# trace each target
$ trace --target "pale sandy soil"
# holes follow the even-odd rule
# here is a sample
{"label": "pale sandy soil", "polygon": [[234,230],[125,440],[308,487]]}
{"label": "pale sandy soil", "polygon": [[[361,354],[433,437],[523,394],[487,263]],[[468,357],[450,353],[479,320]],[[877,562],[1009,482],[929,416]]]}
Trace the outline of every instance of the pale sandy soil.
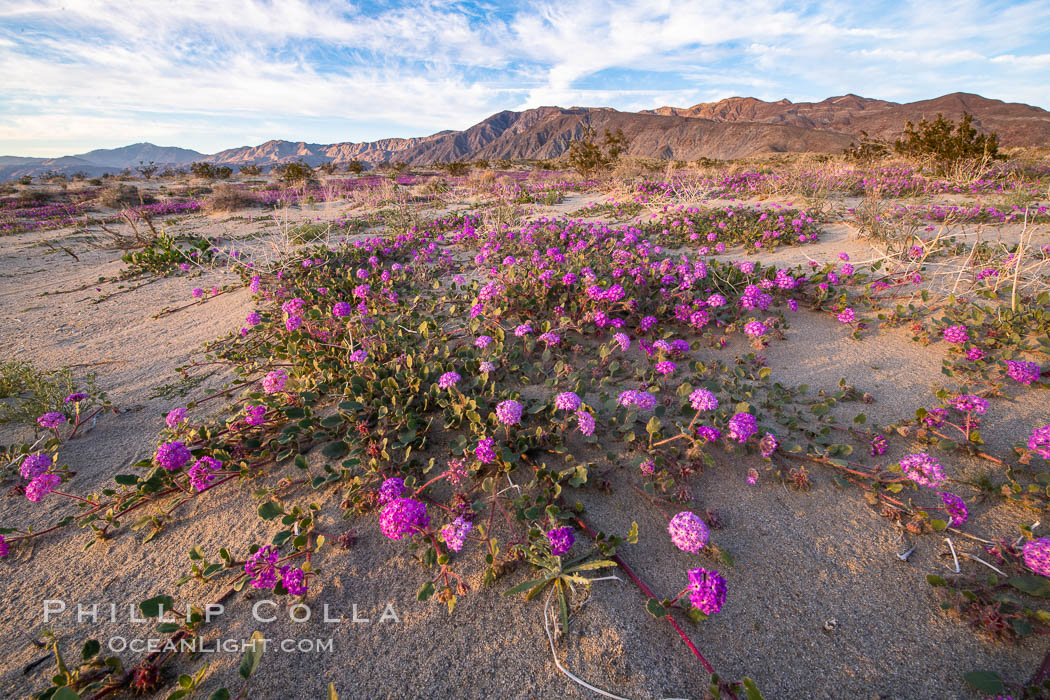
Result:
{"label": "pale sandy soil", "polygon": [[[1027,679],[1043,657],[1046,644],[1037,638],[1010,646],[986,641],[940,611],[925,574],[948,571],[947,548],[936,535],[907,540],[893,523],[871,510],[856,491],[841,490],[820,470],[811,470],[812,491],[790,491],[764,476],[755,487],[744,482],[748,467],[764,470],[760,459],[717,456],[716,466],[693,478],[694,510],[716,509],[724,525],[712,537],[736,559],[734,568],[721,567],[731,591],[723,613],[687,631],[712,664],[729,678],[754,677],[767,698],[978,698],[961,676],[973,669],[994,669],[1013,679]],[[327,553],[308,600],[315,612],[310,622],[259,625],[249,614],[258,592],[230,600],[226,614],[204,637],[246,638],[257,628],[273,639],[334,639],[332,653],[267,653],[247,695],[253,698],[320,698],[331,681],[342,697],[595,697],[567,680],[554,666],[542,622],[542,603],[503,597],[502,591],[527,576],[521,569],[484,590],[477,576],[451,616],[441,604],[415,601],[424,573],[403,543],[390,543],[379,534],[375,515],[343,521],[334,496],[323,502],[322,528],[336,533],[355,528],[360,540],[347,552]],[[153,387],[175,381],[174,369],[199,356],[200,345],[237,329],[253,305],[245,289],[155,320],[160,308],[190,301],[190,289],[236,282],[232,272],[163,279],[95,305],[96,289],[56,295],[121,271],[119,256],[53,232],[0,237],[0,298],[8,309],[0,340],[0,357],[30,359],[42,366],[76,365],[96,373],[119,413],[102,415],[94,429],[62,448],[62,457],[77,473],[67,489],[87,495],[152,452],[167,410],[214,391],[228,377],[218,373],[183,399],[148,398]],[[206,493],[149,544],[130,531],[81,553],[86,534],[42,538],[32,551],[0,561],[0,697],[21,697],[47,686],[51,660],[23,674],[23,668],[43,655],[31,642],[43,631],[42,601],[135,603],[154,594],[175,593],[174,581],[189,569],[188,549],[197,544],[213,557],[221,545],[244,551],[251,542],[268,542],[276,526],[258,518],[247,486]],[[624,697],[702,697],[708,677],[668,625],[645,612],[643,595],[628,582],[597,582],[575,613],[571,634],[556,650],[565,665],[585,680]],[[938,380],[943,344],[922,347],[896,332],[851,341],[835,321],[803,313],[791,316],[786,342],[775,342],[764,353],[778,381],[834,390],[840,376],[876,398],[862,409],[873,423],[889,423],[932,400],[931,385]],[[653,589],[668,597],[684,587],[687,568],[698,565],[664,536],[665,520],[629,486],[642,480],[619,456],[624,445],[606,444],[603,452],[578,446],[585,458],[602,460],[612,493],[586,489],[577,494],[593,527],[622,534],[637,520],[641,544],[623,549],[624,558]],[[984,435],[992,448],[1003,450],[1048,413],[1029,393],[1028,398],[994,404]],[[834,224],[819,245],[784,249],[758,258],[782,264],[831,259],[842,250],[861,260],[877,252],[844,224]],[[72,658],[85,638],[145,637],[150,626],[131,624],[125,609],[116,622],[78,623],[68,612],[53,627]],[[1013,536],[1026,514],[995,500],[975,504],[967,530],[986,537]],[[10,495],[0,497],[0,524],[42,526],[67,506],[56,498],[36,505]],[[178,662],[181,674],[211,663],[201,698],[224,684],[237,694],[239,652]],[[259,221],[193,216],[179,226],[232,238],[257,231]],[[225,589],[189,584],[177,597],[204,604]],[[589,193],[536,213],[564,213],[601,198]],[[81,260],[39,246],[43,239],[62,240]],[[231,247],[276,251],[265,241],[237,241]],[[401,622],[377,621],[386,603],[392,603]],[[291,218],[331,215],[333,207],[290,213]],[[463,570],[482,571],[480,553],[475,550]],[[984,466],[960,463],[947,466],[956,475]],[[907,564],[895,557],[911,545],[918,548]],[[341,624],[320,621],[324,603]],[[0,428],[0,442],[12,442],[16,429]],[[354,604],[371,623],[351,622]],[[732,354],[696,351],[729,362]],[[977,551],[966,540],[955,542],[963,551]]]}

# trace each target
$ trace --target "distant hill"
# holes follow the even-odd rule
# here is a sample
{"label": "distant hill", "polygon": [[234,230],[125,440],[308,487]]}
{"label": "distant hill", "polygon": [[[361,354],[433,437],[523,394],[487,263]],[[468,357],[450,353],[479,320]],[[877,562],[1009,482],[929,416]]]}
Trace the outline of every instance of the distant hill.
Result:
{"label": "distant hill", "polygon": [[959,121],[965,112],[974,116],[974,125],[978,130],[998,133],[1002,146],[1050,146],[1050,112],[1030,105],[1005,102],[967,93],[953,93],[938,98],[908,103],[898,103],[866,98],[851,94],[831,98],[815,103],[794,103],[785,99],[771,103],[748,97],[734,97],[711,103],[701,103],[688,108],[661,107],[646,113],[706,119],[728,123],[744,122],[789,125],[818,130],[834,131],[858,136],[862,130],[872,136],[891,141],[899,137],[907,120],[917,123],[924,118],[932,120],[940,113],[952,120]]}
{"label": "distant hill", "polygon": [[506,111],[498,113],[463,131],[447,131],[424,137],[359,143],[316,144],[271,141],[258,146],[227,150],[207,158],[211,162],[233,165],[244,164],[272,165],[302,159],[312,165],[331,161],[339,163],[355,159],[371,163],[398,161],[413,165],[476,159],[544,159],[563,155],[571,141],[581,138],[589,126],[597,131],[622,129],[631,142],[629,154],[657,158],[694,159],[704,156],[714,158],[733,158],[769,152],[840,150],[852,140],[846,135],[782,125],[750,124],[730,124],[690,118],[622,112],[605,108],[575,108],[541,107],[520,112]]}
{"label": "distant hill", "polygon": [[162,147],[149,143],[139,143],[114,149],[99,149],[77,155],[54,158],[36,158],[12,156],[0,156],[0,181],[20,178],[25,175],[37,176],[47,173],[70,175],[80,172],[89,177],[97,177],[109,173],[118,173],[127,168],[134,168],[140,164],[153,162],[161,168],[183,165],[207,157],[197,151],[175,147]]}
{"label": "distant hill", "polygon": [[197,160],[234,167],[251,164],[268,167],[301,159],[313,166],[328,162],[345,163],[354,159],[373,164],[396,161],[418,166],[459,160],[544,159],[560,156],[591,127],[600,134],[606,129],[622,129],[630,141],[629,155],[692,161],[701,157],[727,159],[779,152],[839,152],[862,132],[890,141],[899,136],[908,120],[934,119],[939,112],[956,121],[966,112],[972,114],[977,129],[999,133],[1002,146],[1050,146],[1050,112],[1033,106],[990,99],[967,93],[955,93],[934,99],[908,103],[897,103],[849,94],[814,103],[766,102],[755,98],[735,97],[685,108],[666,107],[640,112],[622,112],[609,108],[541,107],[518,112],[502,111],[463,131],[444,131],[418,138],[392,138],[369,142],[322,144],[276,140],[205,155],[193,150],[142,143],[52,159],[0,156],[0,181],[50,171],[67,174],[82,172],[90,176],[136,167],[140,162],[153,162],[162,167],[184,165]]}
{"label": "distant hill", "polygon": [[206,156],[194,150],[175,147],[163,147],[148,143],[139,143],[131,145],[112,149],[99,149],[74,156],[92,164],[100,166],[118,168],[133,167],[141,163],[152,163],[169,165],[189,163],[200,160]]}

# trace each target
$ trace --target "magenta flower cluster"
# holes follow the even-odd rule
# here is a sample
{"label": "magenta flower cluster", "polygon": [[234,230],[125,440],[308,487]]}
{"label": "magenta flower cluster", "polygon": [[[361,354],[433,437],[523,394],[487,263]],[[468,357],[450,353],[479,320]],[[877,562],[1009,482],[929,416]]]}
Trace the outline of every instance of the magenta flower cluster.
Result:
{"label": "magenta flower cluster", "polygon": [[712,615],[720,612],[725,602],[727,591],[727,585],[725,579],[715,570],[710,571],[703,568],[690,569],[688,573],[689,583],[689,598],[691,605],[707,615]]}
{"label": "magenta flower cluster", "polygon": [[939,487],[946,479],[942,466],[936,458],[924,453],[919,453],[906,456],[900,463],[905,476],[922,486],[933,488]]}
{"label": "magenta flower cluster", "polygon": [[700,517],[690,511],[682,511],[670,519],[668,529],[672,542],[680,549],[687,552],[697,553],[706,546],[709,540],[709,528]]}
{"label": "magenta flower cluster", "polygon": [[573,528],[570,525],[552,529],[546,533],[548,538],[552,554],[556,556],[562,556],[570,550],[575,541]]}
{"label": "magenta flower cluster", "polygon": [[757,432],[757,419],[752,415],[748,413],[735,413],[728,422],[729,438],[736,440],[740,444],[744,443]]}
{"label": "magenta flower cluster", "polygon": [[425,503],[408,498],[397,498],[385,504],[380,513],[380,527],[383,534],[393,540],[400,540],[407,536],[421,531],[429,525],[430,520]]}

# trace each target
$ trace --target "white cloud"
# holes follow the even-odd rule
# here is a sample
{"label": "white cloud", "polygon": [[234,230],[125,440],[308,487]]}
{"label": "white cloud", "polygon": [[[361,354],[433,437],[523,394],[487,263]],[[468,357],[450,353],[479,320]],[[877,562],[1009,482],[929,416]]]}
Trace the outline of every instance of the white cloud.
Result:
{"label": "white cloud", "polygon": [[[117,0],[8,0],[0,10],[0,74],[5,76],[0,103],[0,149],[83,142],[85,149],[106,138],[133,140],[185,139],[186,146],[241,145],[274,129],[294,138],[297,125],[327,141],[419,134],[446,128],[463,128],[498,110],[552,104],[606,105],[626,109],[689,105],[735,94],[804,100],[851,92],[890,99],[923,99],[958,90],[993,90],[992,97],[1050,104],[1050,89],[1037,73],[1050,65],[1050,54],[1028,55],[1027,46],[1047,44],[1050,4],[1042,0],[1008,6],[971,0],[875,5],[824,2],[797,4],[768,0],[730,3],[707,0],[582,0],[576,4],[538,0],[501,20],[485,9],[434,0],[375,11],[333,0],[180,0],[176,3]],[[618,70],[645,71],[652,86],[624,88],[609,74]]]}

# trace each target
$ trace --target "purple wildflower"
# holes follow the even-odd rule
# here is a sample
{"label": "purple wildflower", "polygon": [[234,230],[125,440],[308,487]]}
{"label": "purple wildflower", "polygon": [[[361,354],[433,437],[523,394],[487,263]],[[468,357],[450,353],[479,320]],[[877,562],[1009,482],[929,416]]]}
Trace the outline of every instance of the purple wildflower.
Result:
{"label": "purple wildflower", "polygon": [[688,575],[690,583],[689,587],[690,591],[689,598],[691,605],[707,615],[717,614],[723,607],[727,592],[726,580],[715,570],[709,571],[702,568],[689,570]]}
{"label": "purple wildflower", "polygon": [[1038,381],[1041,375],[1041,369],[1040,365],[1034,362],[1018,361],[1010,361],[1006,361],[1008,374],[1013,379],[1018,382],[1026,385],[1030,385]]}
{"label": "purple wildflower", "polygon": [[306,594],[308,590],[308,586],[305,572],[301,569],[288,566],[281,567],[281,584],[290,595],[297,596],[301,596]]}
{"label": "purple wildflower", "polygon": [[768,332],[768,328],[761,322],[753,320],[747,323],[744,328],[744,332],[748,335],[754,337],[760,337]]}
{"label": "purple wildflower", "polygon": [[921,485],[931,488],[938,488],[946,479],[943,469],[936,458],[924,453],[919,453],[906,456],[901,462],[902,469],[906,477]]}
{"label": "purple wildflower", "polygon": [[579,396],[573,392],[562,392],[555,397],[555,405],[556,409],[561,410],[575,411],[581,406],[581,400]]}
{"label": "purple wildflower", "polygon": [[353,306],[347,302],[338,302],[333,307],[333,315],[338,318],[346,317],[351,315],[353,311]]}
{"label": "purple wildflower", "polygon": [[52,492],[61,482],[61,477],[54,474],[45,473],[35,477],[25,489],[25,494],[28,500],[34,502],[38,502],[45,496]]}
{"label": "purple wildflower", "polygon": [[593,435],[595,428],[595,421],[593,415],[583,409],[579,409],[576,413],[580,432],[585,436],[589,436]]}
{"label": "purple wildflower", "polygon": [[174,430],[177,426],[186,421],[187,408],[183,407],[179,407],[171,410],[166,416],[165,421],[168,428]]}
{"label": "purple wildflower", "polygon": [[42,453],[27,455],[20,468],[20,474],[24,480],[31,480],[44,473],[52,466],[52,459],[49,455]]}
{"label": "purple wildflower", "polygon": [[748,413],[736,413],[729,421],[728,426],[729,430],[728,434],[730,438],[742,444],[757,432],[757,421],[755,417]]}
{"label": "purple wildflower", "polygon": [[499,422],[505,425],[515,425],[520,423],[523,409],[522,404],[514,400],[509,399],[501,402],[497,405],[496,414]]}
{"label": "purple wildflower", "polygon": [[550,543],[551,553],[555,556],[560,556],[568,552],[574,543],[574,532],[572,526],[565,526],[552,529],[547,532],[547,537]]}
{"label": "purple wildflower", "polygon": [[888,440],[882,435],[880,434],[873,437],[870,442],[870,452],[872,456],[876,456],[884,454],[888,445]]}
{"label": "purple wildflower", "polygon": [[957,344],[966,343],[969,339],[966,325],[955,325],[944,328],[943,335],[944,339],[948,342]]}
{"label": "purple wildflower", "polygon": [[1050,460],[1050,425],[1034,429],[1028,440],[1027,447],[1046,460]]}
{"label": "purple wildflower", "polygon": [[718,400],[714,393],[702,388],[698,388],[689,395],[689,399],[692,406],[696,411],[704,411],[717,409],[718,405]]}
{"label": "purple wildflower", "polygon": [[496,458],[493,438],[480,438],[475,449],[475,456],[481,463],[485,464],[493,462]]}
{"label": "purple wildflower", "polygon": [[721,432],[716,428],[708,426],[701,426],[697,428],[697,436],[708,442],[718,440],[721,436]]}
{"label": "purple wildflower", "polygon": [[404,480],[397,477],[385,479],[378,491],[378,500],[381,505],[384,505],[402,497],[405,487]]}
{"label": "purple wildflower", "polygon": [[975,395],[961,395],[951,400],[952,405],[958,410],[964,412],[974,412],[980,414],[986,413],[988,402],[984,399]]}
{"label": "purple wildflower", "polygon": [[460,381],[461,377],[458,373],[452,371],[444,373],[439,379],[438,384],[439,389],[450,389]]}
{"label": "purple wildflower", "polygon": [[288,378],[284,371],[280,370],[275,370],[269,372],[264,378],[262,382],[262,386],[266,394],[273,394],[282,391]]}
{"label": "purple wildflower", "polygon": [[278,570],[275,565],[279,558],[279,553],[276,547],[269,545],[259,549],[253,554],[249,556],[245,564],[245,572],[251,576],[251,585],[257,589],[272,589],[277,583]]}
{"label": "purple wildflower", "polygon": [[968,516],[968,510],[963,500],[957,496],[948,492],[939,492],[946,511],[950,517],[950,525],[953,527],[959,527],[966,523]]}
{"label": "purple wildflower", "polygon": [[441,535],[449,549],[457,552],[461,551],[467,537],[473,527],[472,523],[466,520],[462,517],[457,517],[454,521],[444,526],[441,530]]}
{"label": "purple wildflower", "polygon": [[37,420],[38,424],[42,427],[50,429],[56,429],[61,425],[67,422],[66,416],[60,412],[51,412],[41,415]]}
{"label": "purple wildflower", "polygon": [[760,452],[763,457],[768,458],[776,451],[779,445],[778,441],[775,435],[767,432],[765,436],[759,441]]}
{"label": "purple wildflower", "polygon": [[1044,576],[1050,577],[1050,538],[1036,538],[1025,543],[1023,550],[1023,556],[1025,565],[1034,572]]}
{"label": "purple wildflower", "polygon": [[222,463],[221,461],[209,456],[205,456],[198,459],[189,471],[190,485],[200,493],[209,488],[216,478],[214,472],[221,469]]}
{"label": "purple wildflower", "polygon": [[686,552],[697,553],[707,545],[709,538],[709,529],[702,519],[694,513],[687,511],[683,511],[671,518],[668,528],[672,541],[678,548]]}
{"label": "purple wildflower", "polygon": [[382,533],[389,538],[395,540],[400,540],[406,536],[420,531],[428,525],[430,521],[425,504],[409,498],[398,498],[384,505],[380,514],[380,525]]}
{"label": "purple wildflower", "polygon": [[267,411],[267,405],[246,405],[244,411],[246,423],[250,426],[257,426],[265,423],[265,415]]}
{"label": "purple wildflower", "polygon": [[155,457],[155,461],[163,468],[168,471],[174,471],[178,469],[191,459],[190,451],[182,441],[172,441],[159,445]]}
{"label": "purple wildflower", "polygon": [[65,403],[79,403],[87,398],[87,394],[80,392],[72,393],[65,398]]}

